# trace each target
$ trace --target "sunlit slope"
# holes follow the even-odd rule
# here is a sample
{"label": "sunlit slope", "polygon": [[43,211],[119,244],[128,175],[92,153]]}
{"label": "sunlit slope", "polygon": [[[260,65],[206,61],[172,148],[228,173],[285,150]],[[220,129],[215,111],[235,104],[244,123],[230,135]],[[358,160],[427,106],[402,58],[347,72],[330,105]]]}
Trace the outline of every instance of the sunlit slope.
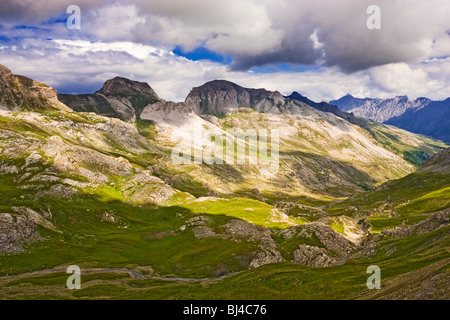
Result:
{"label": "sunlit slope", "polygon": [[[243,164],[230,163],[216,164],[196,163],[192,161],[188,164],[173,164],[169,158],[155,166],[157,174],[166,179],[179,189],[187,191],[197,196],[217,195],[223,197],[244,196],[273,203],[286,201],[297,205],[300,199],[310,199],[299,204],[308,205],[308,201],[315,203],[322,203],[369,189],[388,180],[402,177],[414,171],[416,166],[432,154],[445,147],[445,144],[421,137],[393,127],[366,122],[367,127],[357,126],[330,113],[325,113],[305,106],[296,114],[273,114],[259,113],[251,109],[239,109],[220,117],[208,116],[200,117],[181,105],[172,105],[165,108],[160,105],[152,105],[143,110],[141,117],[151,123],[140,122],[139,127],[143,133],[151,131],[153,137],[158,145],[174,146],[186,137],[193,137],[195,126],[206,132],[224,137],[232,130],[240,129],[247,134],[247,139],[240,142],[246,145],[247,150],[259,151],[257,141],[260,130],[279,130],[279,154],[276,174],[271,176],[262,174],[261,166],[249,163]],[[206,145],[214,143],[205,139],[201,144]]]}
{"label": "sunlit slope", "polygon": [[402,225],[410,225],[422,220],[427,219],[431,213],[450,208],[450,180],[449,149],[445,149],[432,157],[426,162],[415,172],[405,177],[395,180],[390,181],[369,192],[359,194],[335,205],[326,210],[331,214],[335,215],[342,214],[355,217],[367,217],[372,223],[374,232],[380,232],[385,228],[390,228]]}

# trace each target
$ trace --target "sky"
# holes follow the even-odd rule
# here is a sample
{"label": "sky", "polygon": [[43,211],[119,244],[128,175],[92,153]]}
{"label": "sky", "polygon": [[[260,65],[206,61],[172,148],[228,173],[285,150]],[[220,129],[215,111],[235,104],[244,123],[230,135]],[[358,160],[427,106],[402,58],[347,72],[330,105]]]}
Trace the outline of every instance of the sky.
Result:
{"label": "sky", "polygon": [[[100,89],[105,80],[118,76],[147,82],[163,99],[182,102],[192,88],[214,79],[225,79],[246,87],[277,90],[286,95],[296,91],[316,101],[337,99],[349,93],[356,97],[387,98],[405,94],[412,99],[423,96],[438,100],[450,97],[450,1],[446,0],[289,0],[127,0],[116,1],[102,0],[50,0],[44,1],[22,0],[1,0],[0,13],[0,63],[19,74],[41,81],[57,89],[61,93],[91,93]],[[66,22],[73,13],[66,10],[71,5],[77,5],[81,10],[80,29],[69,29]],[[367,9],[371,4],[380,7],[380,29],[369,29],[366,22],[374,17]]]}

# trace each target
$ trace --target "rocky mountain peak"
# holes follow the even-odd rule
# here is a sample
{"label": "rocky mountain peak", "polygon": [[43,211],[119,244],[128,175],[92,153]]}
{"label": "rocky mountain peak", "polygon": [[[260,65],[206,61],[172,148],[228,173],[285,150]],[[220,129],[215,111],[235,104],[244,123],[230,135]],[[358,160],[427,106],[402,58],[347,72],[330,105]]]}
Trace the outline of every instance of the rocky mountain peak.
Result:
{"label": "rocky mountain peak", "polygon": [[55,108],[66,110],[70,109],[58,100],[56,90],[42,83],[23,76],[12,74],[12,71],[0,64],[0,109],[17,111],[24,110],[39,110]]}
{"label": "rocky mountain peak", "polygon": [[279,91],[269,91],[263,88],[256,89],[250,88],[245,88],[234,83],[226,80],[214,80],[206,83],[199,87],[196,87],[192,89],[187,98],[200,97],[204,97],[213,95],[217,95],[223,92],[230,93],[235,93],[239,95],[248,95],[255,98],[275,97],[279,98],[283,98]]}
{"label": "rocky mountain peak", "polygon": [[155,99],[160,100],[160,99],[154,90],[145,82],[140,82],[121,77],[115,77],[115,78],[107,80],[104,84],[102,88],[96,92],[101,94],[108,95],[132,95],[136,94],[147,95],[153,96]]}
{"label": "rocky mountain peak", "polygon": [[132,122],[136,121],[145,107],[161,100],[154,90],[145,82],[140,82],[121,77],[116,77],[106,81],[101,89],[92,94],[82,94],[78,95],[66,94],[62,94],[58,95],[59,99],[68,105],[72,109],[79,112],[93,112],[105,116],[118,118],[122,120]]}
{"label": "rocky mountain peak", "polygon": [[286,97],[286,98],[294,100],[299,101],[307,105],[323,112],[333,113],[334,114],[339,117],[347,120],[351,122],[354,122],[354,118],[352,114],[342,111],[336,106],[323,101],[319,103],[315,102],[304,96],[294,91],[291,95]]}
{"label": "rocky mountain peak", "polygon": [[400,116],[409,110],[415,109],[418,110],[426,106],[432,102],[429,98],[418,98],[415,100],[410,100],[406,95],[385,99],[377,99],[367,98],[361,99],[352,97],[347,94],[347,95],[337,100],[332,101],[329,103],[337,106],[344,111],[351,112],[357,116],[370,119],[378,122],[385,123],[396,117]]}
{"label": "rocky mountain peak", "polygon": [[347,111],[348,112],[365,104],[375,100],[376,99],[368,98],[357,98],[348,93],[344,96],[337,100],[333,100],[329,103],[336,106],[343,111]]}
{"label": "rocky mountain peak", "polygon": [[424,97],[420,97],[416,99],[415,102],[424,102],[431,101],[431,99]]}
{"label": "rocky mountain peak", "polygon": [[398,103],[405,103],[409,102],[409,100],[408,96],[404,95],[402,96],[396,96],[393,100]]}
{"label": "rocky mountain peak", "polygon": [[0,79],[5,80],[10,79],[12,76],[12,74],[11,70],[0,64]]}
{"label": "rocky mountain peak", "polygon": [[317,103],[311,100],[297,92],[293,92],[290,96],[284,96],[278,91],[271,91],[261,88],[260,89],[246,88],[225,80],[215,80],[206,83],[202,86],[193,88],[185,100],[185,104],[198,114],[222,114],[230,112],[238,108],[250,108],[262,113],[298,113],[300,109],[310,107],[325,112],[332,113],[341,118],[351,121],[355,118],[352,115],[342,111],[337,107],[324,102]]}
{"label": "rocky mountain peak", "polygon": [[289,98],[299,100],[305,99],[306,97],[295,91],[289,96],[287,97]]}
{"label": "rocky mountain peak", "polygon": [[224,80],[215,80],[206,83],[202,86],[193,88],[185,100],[185,104],[191,108],[198,114],[221,114],[226,113],[238,108],[252,108],[258,111],[262,112],[277,111],[273,108],[279,108],[285,104],[285,100],[279,91],[269,91],[265,89],[259,89],[245,88],[231,82]]}
{"label": "rocky mountain peak", "polygon": [[246,89],[232,82],[225,80],[212,80],[198,87],[193,88],[190,94],[190,95],[201,94],[206,94],[211,92],[222,91],[232,91],[232,90],[240,92],[246,91],[244,90]]}

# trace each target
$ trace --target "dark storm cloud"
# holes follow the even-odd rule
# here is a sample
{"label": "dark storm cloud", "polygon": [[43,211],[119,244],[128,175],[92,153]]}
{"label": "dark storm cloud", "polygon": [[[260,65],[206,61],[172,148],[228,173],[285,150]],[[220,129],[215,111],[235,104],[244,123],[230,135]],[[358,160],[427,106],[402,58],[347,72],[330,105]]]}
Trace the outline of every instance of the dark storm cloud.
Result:
{"label": "dark storm cloud", "polygon": [[[103,42],[126,41],[158,44],[170,49],[179,45],[187,51],[203,46],[218,53],[234,57],[231,70],[244,70],[269,64],[288,63],[337,67],[346,72],[353,72],[391,63],[417,61],[427,57],[436,45],[444,49],[449,39],[450,20],[448,16],[450,9],[450,0],[421,1],[417,0],[402,1],[382,0],[367,1],[357,0],[317,0],[313,2],[308,0],[251,0],[247,1],[235,0],[226,1],[216,0],[173,0],[169,1],[151,0],[129,0],[119,1],[93,0],[34,1],[28,0],[3,0],[0,19],[10,23],[35,25],[56,15],[64,14],[68,5],[77,3],[82,9],[83,17],[82,30],[77,34],[82,38]],[[369,16],[366,12],[367,7],[374,4],[381,8],[381,30],[369,30],[366,26],[366,21]],[[65,35],[61,25],[53,31],[55,35]]]}

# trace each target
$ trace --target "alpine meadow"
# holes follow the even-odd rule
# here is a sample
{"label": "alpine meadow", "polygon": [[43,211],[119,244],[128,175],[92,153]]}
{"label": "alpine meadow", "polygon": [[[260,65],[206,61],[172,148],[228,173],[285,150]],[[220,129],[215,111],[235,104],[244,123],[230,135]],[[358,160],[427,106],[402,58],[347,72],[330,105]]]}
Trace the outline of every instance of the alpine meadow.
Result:
{"label": "alpine meadow", "polygon": [[229,315],[270,313],[270,305],[250,304],[251,300],[450,300],[450,4],[447,0],[419,1],[340,1],[338,5],[331,0],[307,1],[142,1],[46,1],[5,0],[0,11],[0,300],[249,300],[247,308],[231,305],[224,311],[214,305],[187,303],[179,314],[215,316],[227,311]]}

